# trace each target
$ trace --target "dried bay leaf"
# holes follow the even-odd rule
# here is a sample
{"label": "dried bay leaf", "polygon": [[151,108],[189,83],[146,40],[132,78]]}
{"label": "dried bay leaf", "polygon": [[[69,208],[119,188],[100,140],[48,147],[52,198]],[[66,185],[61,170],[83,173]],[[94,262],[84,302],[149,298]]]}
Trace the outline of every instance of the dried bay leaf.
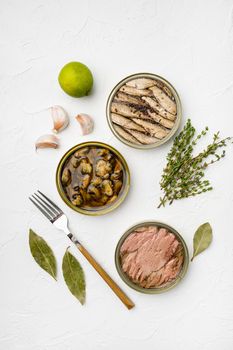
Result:
{"label": "dried bay leaf", "polygon": [[212,241],[212,229],[209,223],[204,223],[199,227],[195,233],[193,240],[193,255],[191,259],[192,262],[194,258],[195,257],[206,249],[208,248]]}
{"label": "dried bay leaf", "polygon": [[31,253],[33,257],[40,267],[50,274],[56,281],[57,268],[56,264],[56,260],[52,250],[43,238],[35,233],[31,228],[29,231],[29,244]]}
{"label": "dried bay leaf", "polygon": [[62,265],[63,276],[68,288],[69,288],[70,292],[79,300],[82,305],[85,303],[85,279],[83,270],[81,266],[75,257],[69,252],[67,247],[66,253],[64,255]]}

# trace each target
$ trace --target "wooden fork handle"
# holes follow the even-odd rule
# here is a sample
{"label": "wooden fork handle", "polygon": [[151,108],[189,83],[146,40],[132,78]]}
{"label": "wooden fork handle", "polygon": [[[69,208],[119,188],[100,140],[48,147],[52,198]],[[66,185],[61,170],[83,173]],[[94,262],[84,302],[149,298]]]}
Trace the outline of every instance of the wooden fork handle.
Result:
{"label": "wooden fork handle", "polygon": [[76,243],[76,246],[94,268],[109,286],[118,297],[124,304],[128,309],[132,309],[135,305],[120,288],[113,280],[108,274],[99,264],[91,255],[80,243]]}

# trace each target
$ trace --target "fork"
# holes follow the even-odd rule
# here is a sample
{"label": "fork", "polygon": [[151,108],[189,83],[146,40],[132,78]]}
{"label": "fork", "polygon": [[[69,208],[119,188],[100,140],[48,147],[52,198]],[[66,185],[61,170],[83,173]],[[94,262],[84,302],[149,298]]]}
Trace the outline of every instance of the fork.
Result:
{"label": "fork", "polygon": [[65,233],[94,268],[128,309],[132,309],[135,305],[127,296],[108,274],[99,264],[70,231],[69,229],[67,216],[64,213],[56,204],[40,191],[38,191],[29,197],[30,201],[39,209],[54,226]]}

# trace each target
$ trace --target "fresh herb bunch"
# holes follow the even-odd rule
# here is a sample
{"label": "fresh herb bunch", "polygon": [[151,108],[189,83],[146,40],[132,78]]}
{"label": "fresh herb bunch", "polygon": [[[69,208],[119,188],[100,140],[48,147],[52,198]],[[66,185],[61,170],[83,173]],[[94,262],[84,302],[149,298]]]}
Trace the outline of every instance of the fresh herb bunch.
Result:
{"label": "fresh herb bunch", "polygon": [[167,156],[167,164],[163,171],[163,172],[160,184],[161,189],[164,193],[164,196],[160,198],[160,203],[158,207],[165,206],[167,203],[172,204],[174,200],[190,197],[209,191],[213,189],[209,181],[204,179],[204,171],[209,165],[213,164],[221,159],[225,156],[225,149],[227,142],[233,138],[229,137],[220,140],[219,133],[214,134],[212,143],[207,146],[203,151],[196,156],[193,156],[194,147],[201,138],[206,135],[208,131],[208,126],[199,134],[195,138],[196,130],[192,125],[190,119],[188,119],[183,129],[175,139],[172,147]]}

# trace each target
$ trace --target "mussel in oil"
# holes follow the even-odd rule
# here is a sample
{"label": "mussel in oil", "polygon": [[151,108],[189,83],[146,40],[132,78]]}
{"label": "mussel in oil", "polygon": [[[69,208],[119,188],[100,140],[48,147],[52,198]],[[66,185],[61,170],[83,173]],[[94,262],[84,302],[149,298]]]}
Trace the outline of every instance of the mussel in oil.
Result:
{"label": "mussel in oil", "polygon": [[124,169],[122,164],[118,157],[110,150],[104,147],[90,146],[78,150],[68,158],[63,169],[61,181],[67,197],[71,202],[75,206],[83,208],[92,208],[110,205],[117,200],[123,187],[124,179]]}

